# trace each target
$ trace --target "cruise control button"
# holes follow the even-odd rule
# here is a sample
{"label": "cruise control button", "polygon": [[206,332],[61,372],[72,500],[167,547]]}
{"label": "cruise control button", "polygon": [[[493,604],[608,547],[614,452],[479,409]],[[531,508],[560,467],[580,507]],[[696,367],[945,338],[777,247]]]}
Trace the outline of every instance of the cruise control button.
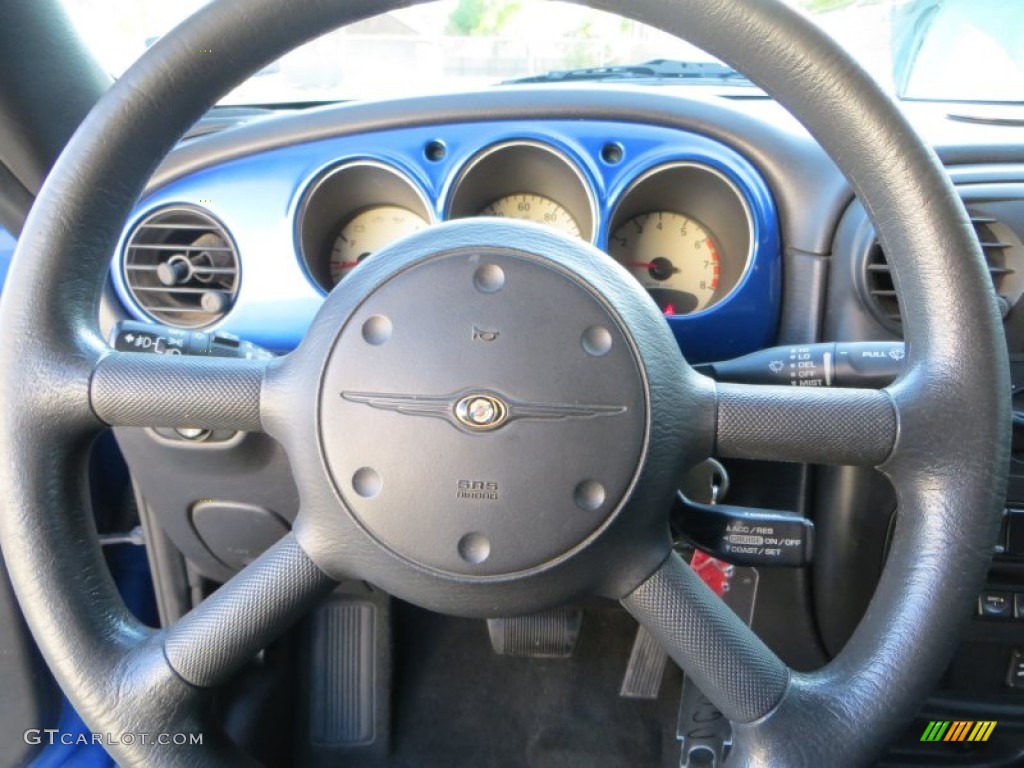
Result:
{"label": "cruise control button", "polygon": [[995,619],[1009,619],[1013,617],[1013,595],[1007,592],[993,591],[987,591],[982,593],[979,599],[979,615],[984,618]]}

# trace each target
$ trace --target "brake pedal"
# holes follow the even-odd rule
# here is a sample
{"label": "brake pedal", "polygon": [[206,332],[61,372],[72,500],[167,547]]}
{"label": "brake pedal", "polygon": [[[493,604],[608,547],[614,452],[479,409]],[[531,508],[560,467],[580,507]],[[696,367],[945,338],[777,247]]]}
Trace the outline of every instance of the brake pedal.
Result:
{"label": "brake pedal", "polygon": [[487,627],[493,651],[498,655],[540,658],[567,658],[572,656],[579,637],[583,612],[581,608],[571,607],[561,607],[526,616],[504,619],[487,619]]}

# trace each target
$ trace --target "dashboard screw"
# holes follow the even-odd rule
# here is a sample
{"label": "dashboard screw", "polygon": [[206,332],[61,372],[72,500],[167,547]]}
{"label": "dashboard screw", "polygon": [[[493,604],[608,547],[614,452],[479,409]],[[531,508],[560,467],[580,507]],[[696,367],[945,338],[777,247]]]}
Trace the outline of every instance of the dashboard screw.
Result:
{"label": "dashboard screw", "polygon": [[442,160],[446,157],[447,151],[446,145],[441,140],[434,140],[427,143],[424,150],[424,154],[427,159],[432,162],[438,162]]}
{"label": "dashboard screw", "polygon": [[624,159],[624,149],[621,144],[614,142],[609,142],[602,147],[601,154],[601,158],[607,165],[617,165]]}

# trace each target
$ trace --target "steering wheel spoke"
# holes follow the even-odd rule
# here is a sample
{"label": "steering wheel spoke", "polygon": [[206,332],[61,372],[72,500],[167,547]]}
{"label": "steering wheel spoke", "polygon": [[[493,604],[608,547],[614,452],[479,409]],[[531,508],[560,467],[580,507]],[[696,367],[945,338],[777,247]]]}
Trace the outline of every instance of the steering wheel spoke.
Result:
{"label": "steering wheel spoke", "polygon": [[898,420],[895,405],[886,390],[846,389],[827,389],[718,383],[716,387],[717,412],[716,427],[716,455],[723,457],[796,462],[874,466],[883,463],[893,450],[896,441]]}
{"label": "steering wheel spoke", "polygon": [[648,579],[621,600],[622,604],[658,641],[715,706],[732,721],[738,723],[752,722],[771,712],[786,692],[790,677],[789,669],[701,580],[677,554],[672,553]]}
{"label": "steering wheel spoke", "polygon": [[190,357],[113,352],[98,360],[90,381],[90,399],[94,412],[110,426],[227,429],[251,432],[263,430],[261,416],[261,398],[267,362],[263,360]]}
{"label": "steering wheel spoke", "polygon": [[224,682],[271,641],[286,630],[313,605],[333,589],[336,583],[311,560],[293,535],[288,534],[174,625],[165,630],[163,642],[165,656],[176,673],[187,682],[201,688],[213,687]]}

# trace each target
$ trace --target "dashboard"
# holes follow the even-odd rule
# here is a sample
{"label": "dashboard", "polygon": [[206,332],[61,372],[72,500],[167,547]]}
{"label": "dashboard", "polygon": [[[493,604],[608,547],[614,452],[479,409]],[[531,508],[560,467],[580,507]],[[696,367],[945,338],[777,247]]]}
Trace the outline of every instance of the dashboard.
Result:
{"label": "dashboard", "polygon": [[366,259],[403,236],[444,221],[475,216],[509,217],[531,221],[593,244],[629,271],[658,305],[692,361],[739,355],[768,345],[775,336],[781,296],[781,250],[777,211],[765,180],[744,157],[721,143],[690,132],[613,121],[519,120],[451,123],[320,140],[257,153],[173,180],[145,197],[134,212],[110,272],[119,299],[136,318],[195,328],[218,328],[280,352],[295,347],[326,295]]}

